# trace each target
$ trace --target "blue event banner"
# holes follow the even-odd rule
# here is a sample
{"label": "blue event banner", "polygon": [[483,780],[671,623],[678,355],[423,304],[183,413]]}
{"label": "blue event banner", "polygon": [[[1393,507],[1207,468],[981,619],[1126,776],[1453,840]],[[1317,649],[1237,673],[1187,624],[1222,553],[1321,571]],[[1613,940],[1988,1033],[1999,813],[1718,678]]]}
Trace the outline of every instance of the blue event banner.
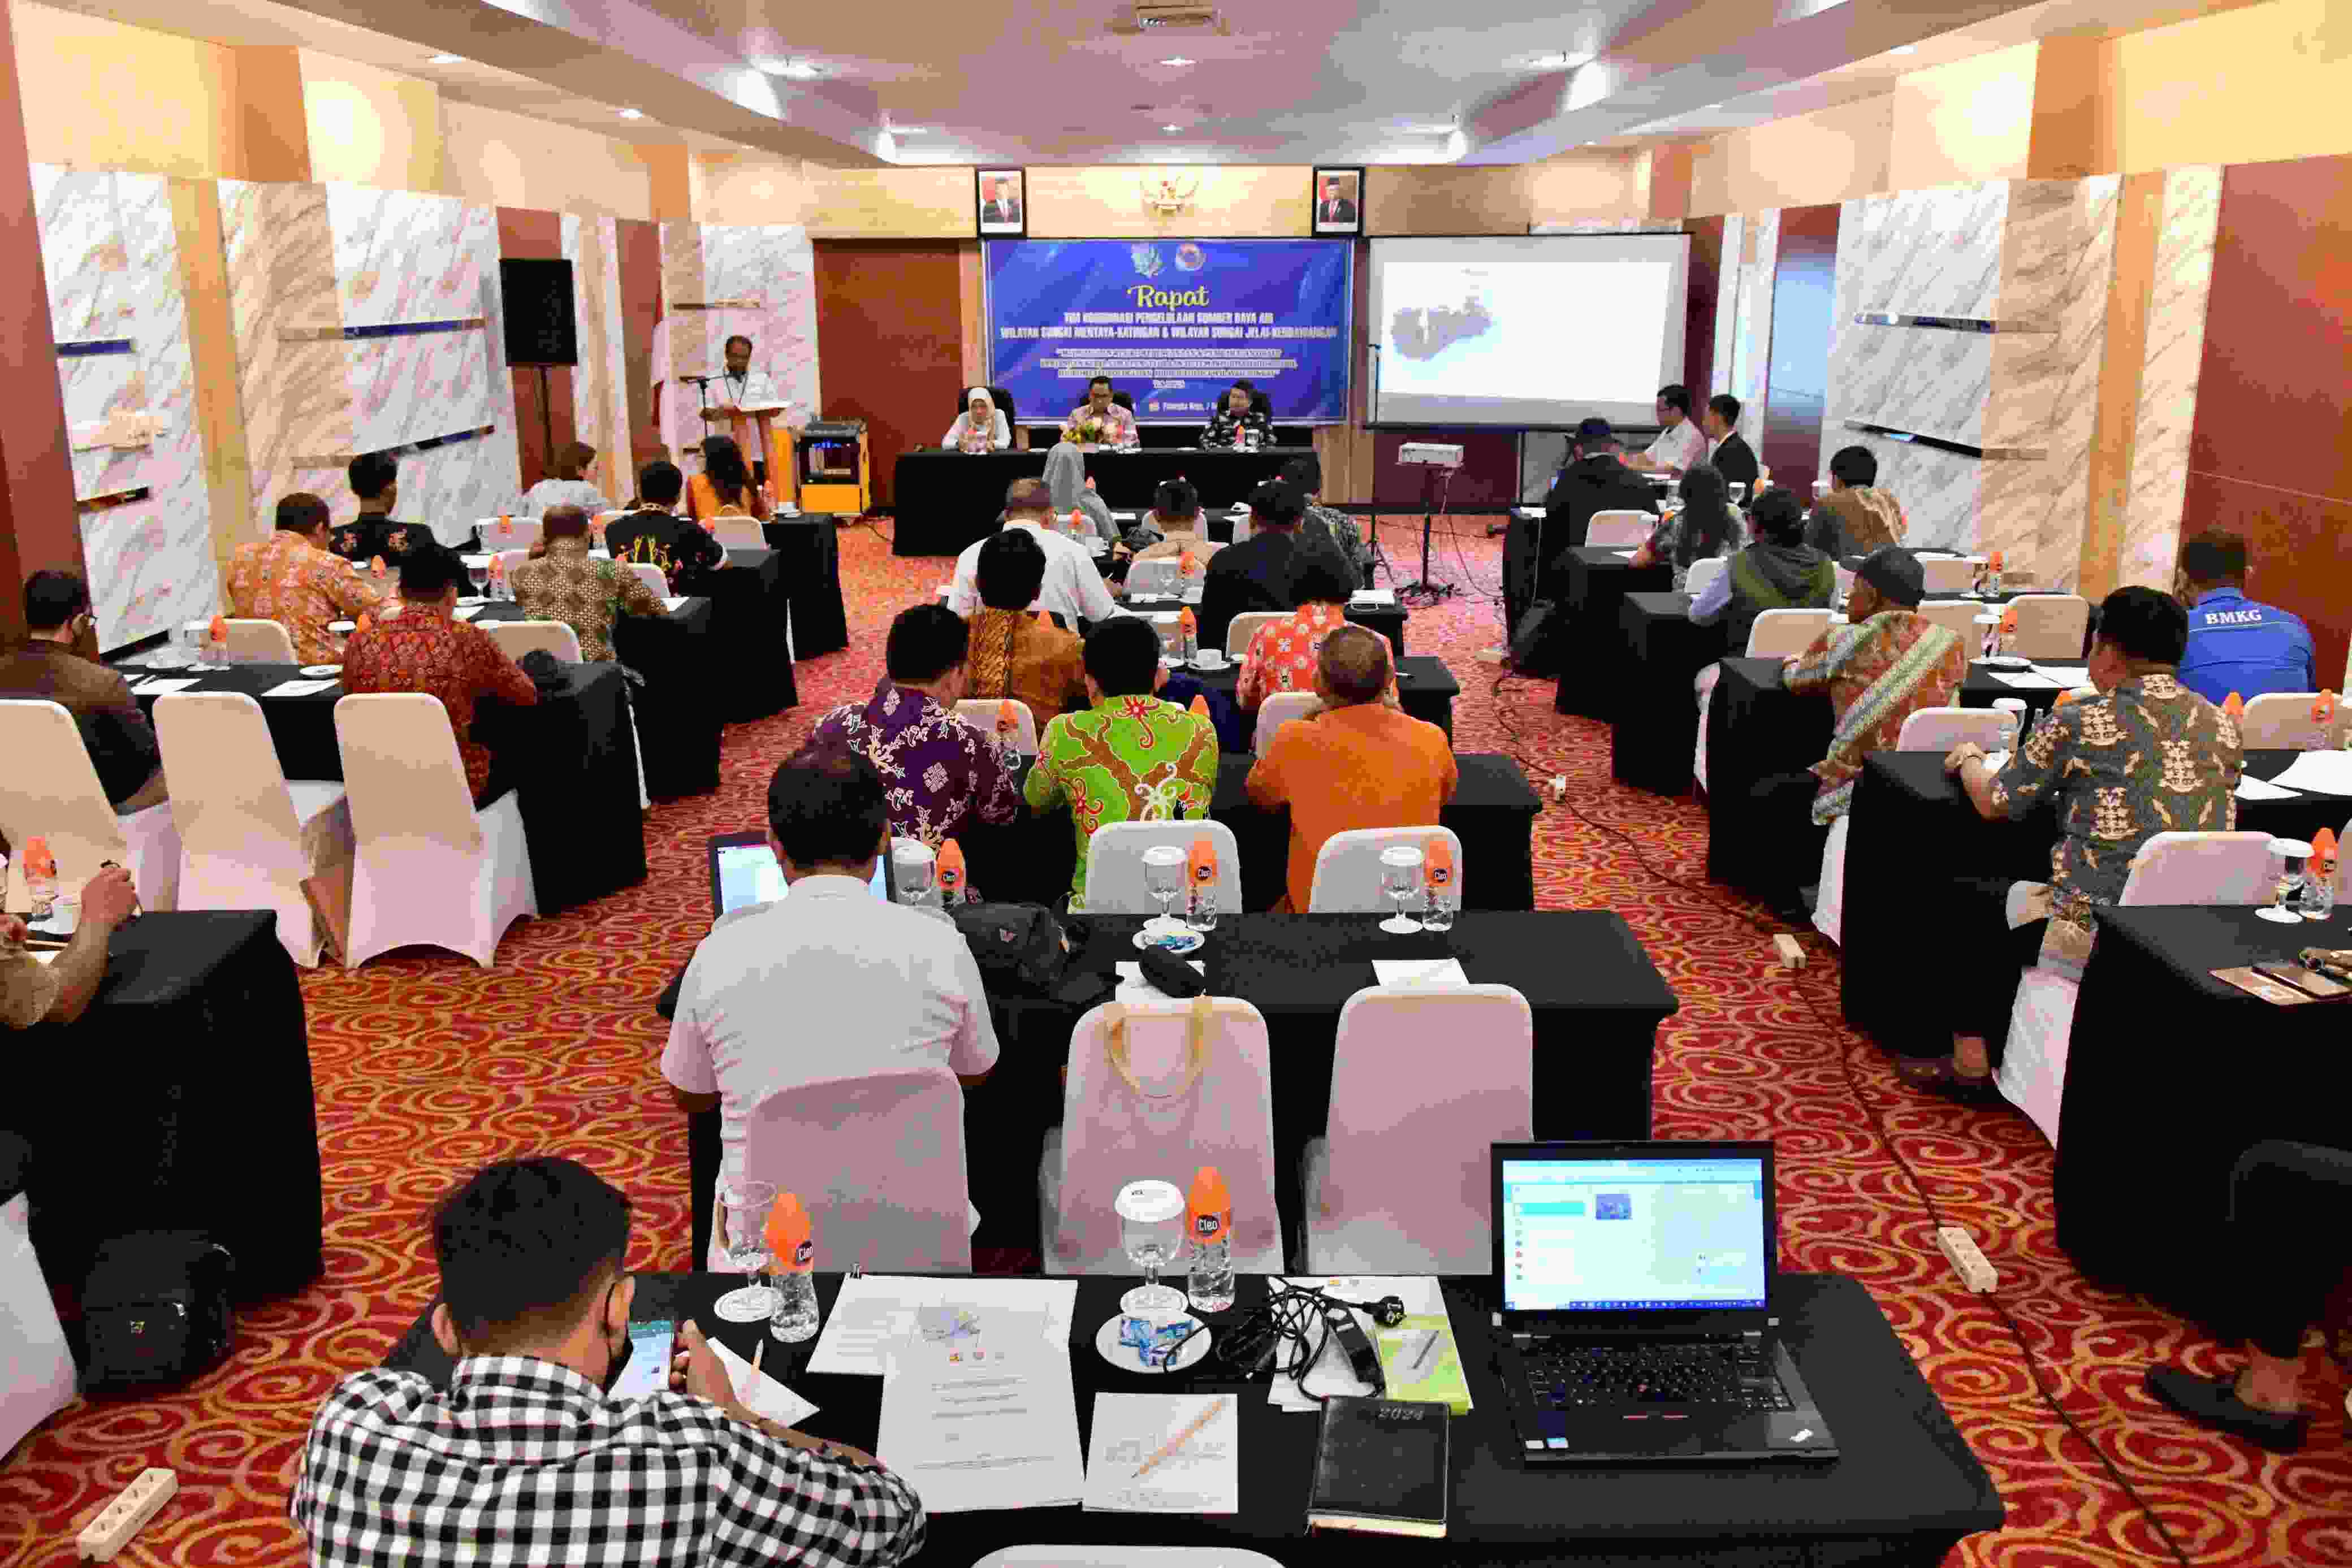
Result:
{"label": "blue event banner", "polygon": [[1161,240],[987,241],[986,275],[992,383],[1010,392],[1022,423],[1041,423],[1062,417],[1085,402],[1087,382],[1101,373],[1131,396],[1141,423],[1205,424],[1233,381],[1248,378],[1266,395],[1277,423],[1343,423],[1347,415],[1352,329],[1352,240]]}

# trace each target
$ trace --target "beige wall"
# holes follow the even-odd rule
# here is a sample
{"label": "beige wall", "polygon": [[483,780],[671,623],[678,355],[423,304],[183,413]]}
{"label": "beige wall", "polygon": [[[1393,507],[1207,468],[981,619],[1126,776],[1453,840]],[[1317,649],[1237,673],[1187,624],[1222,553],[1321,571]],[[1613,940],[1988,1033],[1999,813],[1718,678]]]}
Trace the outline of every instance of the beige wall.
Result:
{"label": "beige wall", "polygon": [[445,193],[442,107],[438,89],[433,83],[303,48],[299,57],[314,180],[341,182],[388,189]]}
{"label": "beige wall", "polygon": [[[1113,165],[1057,168],[1032,167],[1027,171],[1029,236],[1035,237],[1113,237],[1307,235],[1309,231],[1310,171],[1307,166],[1160,166]],[[1164,179],[1193,192],[1190,204],[1181,213],[1164,216],[1144,205],[1145,183],[1156,190]]]}
{"label": "beige wall", "polygon": [[91,170],[119,170],[202,178],[231,172],[233,51],[212,44],[20,2],[10,6],[21,82],[22,103],[30,162]]}
{"label": "beige wall", "polygon": [[814,237],[941,239],[972,238],[976,232],[971,169],[961,166],[837,169],[749,152],[696,154],[689,169],[691,215],[698,222],[753,225],[794,224],[808,225]]}
{"label": "beige wall", "polygon": [[1891,101],[1886,189],[1897,191],[2026,176],[2033,115],[2037,44],[2026,44],[1899,78]]}
{"label": "beige wall", "polygon": [[2105,116],[2114,156],[2106,170],[2128,174],[2179,165],[2272,161],[2352,153],[2352,8],[2345,0],[2275,0],[2263,4],[2129,35],[2106,42]]}
{"label": "beige wall", "polygon": [[650,220],[653,216],[650,172],[632,143],[579,128],[448,99],[440,106],[448,193],[478,204]]}
{"label": "beige wall", "polygon": [[1693,157],[1691,215],[1703,215],[1839,202],[1886,190],[1894,119],[1892,94],[1767,123],[1724,135],[1704,144]]}

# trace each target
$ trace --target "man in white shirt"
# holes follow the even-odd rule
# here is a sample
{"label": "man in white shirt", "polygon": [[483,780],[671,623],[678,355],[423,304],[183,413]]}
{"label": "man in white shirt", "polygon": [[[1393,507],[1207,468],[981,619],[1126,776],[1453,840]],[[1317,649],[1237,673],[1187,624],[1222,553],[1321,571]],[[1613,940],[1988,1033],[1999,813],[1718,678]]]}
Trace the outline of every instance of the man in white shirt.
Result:
{"label": "man in white shirt", "polygon": [[[1004,528],[1023,527],[1036,532],[1046,557],[1045,575],[1033,610],[1042,608],[1059,614],[1072,631],[1079,630],[1080,621],[1091,623],[1109,619],[1120,612],[1087,547],[1054,528],[1051,493],[1043,479],[1025,478],[1014,481],[1007,490]],[[966,548],[959,556],[947,608],[968,618],[980,604],[977,578],[981,540]]]}
{"label": "man in white shirt", "polygon": [[711,382],[709,390],[711,406],[705,411],[706,418],[715,418],[740,408],[774,404],[781,401],[767,372],[752,368],[753,340],[738,334],[725,340],[723,370]]}
{"label": "man in white shirt", "polygon": [[817,1082],[943,1063],[969,1088],[983,1081],[999,1056],[982,977],[961,932],[950,920],[875,897],[870,886],[878,855],[889,852],[889,829],[884,783],[869,762],[845,748],[809,748],[781,765],[768,790],[768,838],[787,883],[783,898],[722,915],[698,948],[683,979],[661,1070],[681,1108],[690,1113],[722,1111],[722,1179],[741,1175],[748,1119],[767,1096]]}
{"label": "man in white shirt", "polygon": [[1659,391],[1654,407],[1662,432],[1643,452],[1628,455],[1624,460],[1626,465],[1639,470],[1666,472],[1678,476],[1705,458],[1707,448],[1706,439],[1692,418],[1691,397],[1685,386],[1671,383]]}

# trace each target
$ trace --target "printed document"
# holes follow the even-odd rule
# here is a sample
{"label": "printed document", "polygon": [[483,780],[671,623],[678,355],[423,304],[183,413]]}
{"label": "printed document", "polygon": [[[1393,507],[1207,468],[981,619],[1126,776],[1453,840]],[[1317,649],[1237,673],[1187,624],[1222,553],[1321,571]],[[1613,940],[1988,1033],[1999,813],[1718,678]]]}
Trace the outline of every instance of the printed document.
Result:
{"label": "printed document", "polygon": [[1086,1490],[1067,1343],[1048,1343],[1051,1318],[1044,1312],[980,1308],[955,1302],[921,1308],[911,1329],[889,1341],[877,1455],[915,1490],[930,1513],[1080,1503]]}
{"label": "printed document", "polygon": [[[1096,1396],[1084,1503],[1086,1511],[1233,1515],[1238,1512],[1239,1408],[1232,1396],[1178,1396],[1102,1393]],[[1205,1415],[1209,1419],[1162,1458],[1155,1458]],[[1150,1469],[1139,1478],[1136,1472],[1149,1463]]]}
{"label": "printed document", "polygon": [[1024,1312],[1045,1316],[1053,1345],[1066,1348],[1075,1312],[1076,1281],[990,1278],[928,1278],[855,1275],[844,1280],[807,1367],[809,1373],[882,1375],[887,1370],[887,1354],[893,1339],[911,1330],[920,1309],[955,1303],[1003,1312]]}

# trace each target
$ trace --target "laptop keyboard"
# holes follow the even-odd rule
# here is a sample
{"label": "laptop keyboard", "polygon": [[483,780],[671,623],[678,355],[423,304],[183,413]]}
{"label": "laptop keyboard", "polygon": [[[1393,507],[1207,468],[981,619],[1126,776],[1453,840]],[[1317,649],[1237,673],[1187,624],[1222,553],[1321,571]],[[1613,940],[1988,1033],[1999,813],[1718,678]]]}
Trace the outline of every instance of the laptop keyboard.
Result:
{"label": "laptop keyboard", "polygon": [[1789,1410],[1794,1406],[1759,1349],[1702,1343],[1674,1344],[1531,1346],[1522,1352],[1530,1397],[1537,1410],[1567,1411],[1580,1406],[1637,1404],[1717,1405],[1760,1411]]}

